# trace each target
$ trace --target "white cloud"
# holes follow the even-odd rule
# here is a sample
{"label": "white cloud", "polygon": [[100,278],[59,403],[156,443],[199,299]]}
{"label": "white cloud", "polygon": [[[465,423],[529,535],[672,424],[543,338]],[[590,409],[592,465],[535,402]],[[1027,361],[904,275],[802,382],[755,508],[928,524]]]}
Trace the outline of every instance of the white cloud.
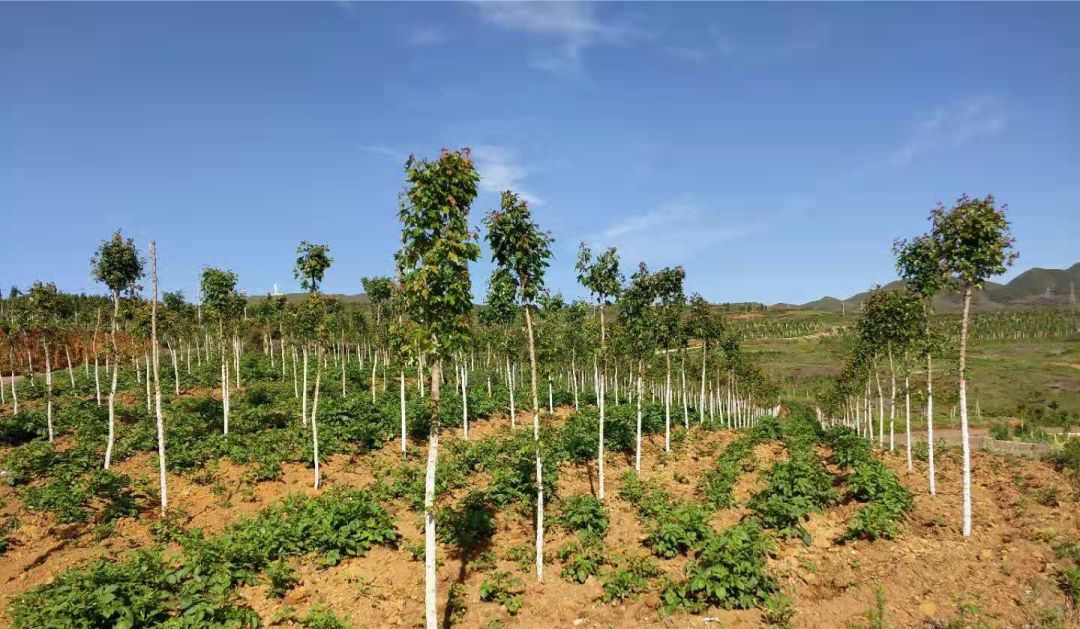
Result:
{"label": "white cloud", "polygon": [[959,146],[986,137],[997,135],[1006,129],[1008,116],[1003,103],[995,99],[987,97],[972,97],[940,106],[916,122],[908,140],[890,156],[890,162],[895,166],[907,165],[920,155],[946,148]]}
{"label": "white cloud", "polygon": [[797,25],[789,31],[770,41],[750,41],[733,36],[723,28],[715,24],[711,24],[706,27],[707,33],[704,42],[696,44],[684,43],[680,38],[680,43],[663,47],[664,51],[674,56],[698,63],[716,61],[735,62],[754,65],[768,64],[790,58],[819,48],[828,37],[827,29],[817,24],[808,23]]}
{"label": "white cloud", "polygon": [[416,47],[432,47],[441,45],[445,43],[449,40],[448,34],[444,28],[434,25],[421,25],[409,29],[405,35],[406,42],[410,45]]}
{"label": "white cloud", "polygon": [[479,183],[480,189],[497,194],[505,190],[512,190],[532,205],[540,205],[544,202],[540,198],[523,188],[522,183],[530,171],[519,163],[515,152],[505,147],[492,145],[479,145],[472,148],[472,156],[481,178]]}
{"label": "white cloud", "polygon": [[398,160],[404,162],[406,155],[401,152],[386,146],[376,145],[362,145],[358,147],[360,150],[387,158]]}
{"label": "white cloud", "polygon": [[746,238],[763,231],[767,226],[763,223],[749,224],[728,222],[724,216],[704,211],[698,202],[679,200],[642,214],[627,217],[608,226],[592,239],[599,246],[614,246],[618,248],[627,268],[636,268],[638,261],[644,261],[651,266],[662,266],[687,263],[703,251],[722,242]]}
{"label": "white cloud", "polygon": [[507,30],[527,33],[551,40],[554,44],[531,64],[536,68],[556,72],[574,72],[580,69],[582,55],[587,48],[603,45],[621,45],[642,34],[639,30],[626,24],[601,22],[596,16],[596,4],[576,2],[475,2],[474,6],[484,20],[497,27]]}

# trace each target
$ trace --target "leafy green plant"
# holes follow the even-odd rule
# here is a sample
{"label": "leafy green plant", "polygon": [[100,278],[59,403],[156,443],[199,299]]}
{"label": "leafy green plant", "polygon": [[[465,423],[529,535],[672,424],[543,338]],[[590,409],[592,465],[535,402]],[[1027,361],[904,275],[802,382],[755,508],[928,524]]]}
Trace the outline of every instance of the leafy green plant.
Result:
{"label": "leafy green plant", "polygon": [[686,577],[683,581],[669,583],[661,596],[665,610],[685,609],[689,611],[699,611],[713,605],[727,609],[744,609],[757,606],[778,589],[776,582],[766,571],[766,557],[776,549],[772,542],[762,534],[753,520],[747,520],[708,537],[697,551],[694,558],[685,568]]}
{"label": "leafy green plant", "polygon": [[602,540],[593,534],[582,534],[579,540],[568,543],[559,551],[559,558],[565,564],[560,574],[566,580],[583,584],[589,577],[597,574],[604,563],[604,548]]}
{"label": "leafy green plant", "polygon": [[714,532],[708,521],[708,511],[696,503],[677,506],[661,515],[646,540],[646,544],[658,557],[671,558],[688,551],[694,548]]}
{"label": "leafy green plant", "polygon": [[500,603],[512,615],[516,615],[521,609],[523,602],[524,584],[520,579],[505,571],[500,571],[491,574],[480,584],[479,595],[482,601]]}
{"label": "leafy green plant", "polygon": [[350,629],[351,625],[338,617],[334,612],[322,605],[316,604],[311,609],[308,614],[299,620],[300,624],[307,629]]}
{"label": "leafy green plant", "polygon": [[561,511],[557,517],[557,522],[568,531],[600,537],[606,534],[609,524],[607,512],[603,504],[592,495],[575,495],[562,499],[561,504]]}
{"label": "leafy green plant", "polygon": [[752,497],[748,504],[753,516],[763,527],[776,530],[783,535],[801,537],[806,542],[810,541],[801,523],[813,512],[836,500],[837,492],[832,486],[833,478],[824,468],[814,453],[797,454],[793,452],[789,460],[776,462],[766,475],[768,486],[766,490]]}
{"label": "leafy green plant", "polygon": [[652,557],[640,555],[626,555],[616,560],[614,568],[603,575],[601,581],[604,592],[602,599],[605,603],[624,600],[645,592],[651,587],[651,580],[662,573],[658,563]]}
{"label": "leafy green plant", "polygon": [[779,592],[768,595],[764,601],[762,608],[762,615],[763,625],[769,629],[784,629],[788,628],[796,613],[792,598]]}
{"label": "leafy green plant", "polygon": [[291,589],[295,586],[298,580],[295,570],[291,567],[287,561],[280,559],[267,565],[265,569],[265,575],[268,581],[269,587],[268,592],[271,597],[276,598],[282,598]]}

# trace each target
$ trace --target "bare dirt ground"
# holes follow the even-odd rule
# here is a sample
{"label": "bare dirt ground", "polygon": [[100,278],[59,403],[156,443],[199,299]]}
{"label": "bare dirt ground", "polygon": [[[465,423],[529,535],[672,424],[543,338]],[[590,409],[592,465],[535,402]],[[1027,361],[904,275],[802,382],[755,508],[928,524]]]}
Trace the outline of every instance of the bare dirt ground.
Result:
{"label": "bare dirt ground", "polygon": [[[783,541],[769,568],[794,601],[796,627],[840,627],[860,620],[873,603],[875,587],[884,589],[886,620],[890,627],[931,627],[957,619],[960,609],[992,627],[1030,627],[1058,613],[1061,626],[1080,626],[1080,619],[1056,585],[1058,565],[1050,546],[1055,541],[1080,540],[1080,511],[1076,484],[1041,461],[973,452],[974,534],[967,540],[960,535],[960,471],[958,450],[950,449],[938,456],[938,495],[928,496],[924,463],[908,473],[900,450],[884,458],[916,496],[915,506],[896,541],[834,543],[858,506],[844,504],[812,517],[808,525],[813,541],[808,547],[797,540]],[[621,604],[602,604],[600,583],[595,577],[580,585],[561,579],[556,551],[572,537],[551,522],[546,532],[547,572],[544,584],[537,583],[529,566],[510,560],[511,548],[531,546],[534,534],[531,514],[508,509],[499,514],[498,530],[488,550],[498,569],[513,572],[524,584],[524,606],[514,617],[499,605],[479,601],[478,589],[485,576],[471,560],[445,551],[439,570],[440,613],[446,620],[446,597],[455,583],[465,591],[466,609],[452,621],[453,626],[484,627],[493,621],[513,627],[551,627],[704,626],[706,617],[717,621],[713,626],[760,627],[761,612],[712,610],[701,616],[659,612],[659,588]],[[422,518],[403,503],[390,503],[402,541],[397,549],[378,548],[326,570],[303,558],[294,562],[302,580],[282,601],[268,598],[265,586],[244,587],[240,593],[269,626],[296,626],[282,620],[287,605],[300,617],[315,604],[324,604],[358,627],[423,626],[423,567],[406,548],[422,540]],[[158,517],[152,508],[136,519],[121,520],[112,536],[98,541],[86,526],[57,526],[50,517],[26,512],[10,487],[1,486],[2,515],[18,513],[20,523],[13,546],[0,563],[0,609],[14,596],[94,558],[120,556],[127,550],[151,544],[150,527]],[[211,534],[293,492],[312,494],[312,471],[303,465],[288,465],[281,481],[245,483],[242,467],[221,460],[214,484],[198,484],[193,475],[169,476],[171,502],[189,514],[188,526]],[[662,438],[647,441],[643,459],[644,477],[657,480],[679,498],[694,500],[697,480],[736,432],[701,432],[676,445],[674,453],[664,456]],[[644,553],[645,532],[632,506],[619,498],[620,476],[634,465],[632,459],[611,454],[607,467],[607,502],[611,524],[605,543],[611,553]],[[374,469],[400,460],[396,443],[364,457],[337,456],[323,463],[325,485],[368,486],[375,480]],[[762,444],[751,457],[754,467],[734,487],[737,506],[762,487],[757,475],[785,453],[777,444]],[[564,465],[557,492],[563,496],[597,491],[595,465]],[[153,460],[142,454],[117,466],[118,471],[155,483]],[[745,513],[741,506],[717,512],[712,522],[717,528],[735,523]],[[499,429],[504,418],[475,423],[470,432],[474,439]],[[686,558],[660,562],[669,577],[680,579]],[[531,417],[519,415],[518,428],[530,426]],[[424,454],[410,443],[414,459]],[[3,613],[0,626],[7,627],[11,620]],[[456,430],[445,441],[459,438]]]}

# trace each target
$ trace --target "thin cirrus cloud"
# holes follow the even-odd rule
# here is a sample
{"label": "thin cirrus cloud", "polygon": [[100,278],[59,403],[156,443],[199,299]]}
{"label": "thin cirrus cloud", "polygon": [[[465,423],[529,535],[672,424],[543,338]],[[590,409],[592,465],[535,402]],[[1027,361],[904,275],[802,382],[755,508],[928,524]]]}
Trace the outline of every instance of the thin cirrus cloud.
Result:
{"label": "thin cirrus cloud", "polygon": [[419,47],[433,47],[442,45],[449,41],[449,33],[442,27],[434,25],[421,25],[410,28],[405,34],[405,40],[410,46]]}
{"label": "thin cirrus cloud", "polygon": [[706,35],[700,43],[692,44],[682,43],[664,46],[662,50],[671,56],[697,63],[716,62],[735,62],[750,65],[759,65],[782,61],[817,49],[826,43],[829,34],[827,28],[819,23],[796,24],[790,31],[770,40],[752,41],[737,38],[716,24],[711,24],[706,27]]}
{"label": "thin cirrus cloud", "polygon": [[479,184],[481,190],[497,194],[505,190],[511,190],[532,205],[543,205],[543,200],[523,187],[523,183],[529,173],[528,169],[521,164],[515,151],[506,147],[494,145],[482,145],[472,147],[472,156],[481,178]]}
{"label": "thin cirrus cloud", "polygon": [[473,6],[483,21],[504,30],[526,33],[547,40],[550,45],[531,62],[532,66],[538,69],[559,73],[573,73],[580,70],[582,55],[589,48],[608,45],[623,45],[645,35],[640,29],[627,23],[602,21],[597,14],[596,4],[577,2],[474,2]]}
{"label": "thin cirrus cloud", "polygon": [[623,219],[608,226],[591,239],[600,247],[615,246],[629,269],[636,266],[639,261],[644,261],[651,266],[663,266],[689,263],[699,254],[718,243],[747,238],[764,231],[767,227],[764,223],[740,224],[721,223],[723,217],[705,212],[699,203],[688,200],[673,201],[657,209]]}
{"label": "thin cirrus cloud", "polygon": [[918,157],[944,149],[960,146],[977,140],[998,135],[1006,129],[1008,117],[1004,103],[994,98],[982,96],[955,101],[938,107],[916,122],[906,141],[888,157],[892,166],[903,166],[909,164]]}

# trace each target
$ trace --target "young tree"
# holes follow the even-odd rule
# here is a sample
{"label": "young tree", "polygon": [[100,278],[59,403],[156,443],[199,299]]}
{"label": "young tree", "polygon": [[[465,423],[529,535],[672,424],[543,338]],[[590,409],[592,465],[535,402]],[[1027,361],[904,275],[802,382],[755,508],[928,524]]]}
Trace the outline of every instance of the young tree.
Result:
{"label": "young tree", "polygon": [[598,499],[603,502],[605,494],[604,438],[607,359],[605,308],[609,297],[617,297],[622,287],[623,279],[619,269],[619,259],[616,249],[612,247],[593,259],[592,251],[586,243],[582,242],[579,248],[579,256],[576,266],[578,282],[590,291],[598,305],[600,321],[600,369],[599,388],[597,395],[599,414],[598,473]]}
{"label": "young tree", "polygon": [[47,432],[49,443],[54,440],[53,420],[52,373],[50,340],[53,335],[60,307],[60,298],[58,290],[54,283],[44,284],[40,281],[34,283],[27,294],[29,321],[29,331],[37,331],[40,337],[45,358],[45,368],[47,416]]}
{"label": "young tree", "polygon": [[514,327],[520,310],[517,305],[517,289],[514,279],[506,269],[496,267],[493,271],[488,283],[488,291],[485,301],[485,307],[480,311],[478,316],[480,323],[496,330],[496,346],[506,356],[506,374],[511,428],[516,428],[516,413],[513,376],[510,355],[515,343]]}
{"label": "young tree", "polygon": [[404,310],[416,325],[417,335],[411,340],[415,347],[431,356],[431,391],[432,419],[429,437],[424,500],[425,540],[425,611],[427,629],[437,629],[436,592],[436,547],[434,501],[439,432],[441,425],[441,399],[440,390],[442,363],[463,347],[469,330],[469,314],[472,305],[471,286],[468,264],[478,258],[480,251],[468,223],[469,208],[476,196],[479,177],[469,155],[469,150],[443,151],[436,161],[418,160],[410,156],[405,165],[407,186],[402,195],[399,218],[403,225],[402,245],[395,257],[400,277]]}
{"label": "young tree", "polygon": [[1007,206],[997,207],[993,196],[972,199],[964,195],[950,210],[939,204],[930,214],[933,225],[931,233],[944,268],[955,286],[962,292],[963,300],[960,339],[958,372],[963,461],[963,536],[970,536],[972,524],[971,490],[966,377],[966,354],[971,297],[974,290],[982,289],[986,279],[1004,272],[1014,261],[1018,254],[1012,251],[1013,240],[1005,214]]}
{"label": "young tree", "polygon": [[222,404],[223,412],[223,434],[228,436],[230,402],[229,379],[230,363],[226,350],[226,333],[242,314],[244,299],[236,290],[237,276],[234,272],[211,267],[203,267],[201,283],[202,302],[211,315],[216,317],[218,325],[219,347],[221,358]]}
{"label": "young tree", "polygon": [[392,297],[394,292],[394,284],[392,279],[388,277],[374,276],[376,277],[363,277],[361,280],[364,290],[375,310],[376,318],[376,325],[381,325],[381,316],[383,305],[389,301]]}
{"label": "young tree", "polygon": [[294,269],[294,278],[300,280],[302,288],[310,293],[317,292],[326,270],[333,261],[329,256],[329,246],[322,244],[316,244],[303,240],[297,248],[297,257]]}
{"label": "young tree", "polygon": [[[303,240],[297,250],[298,255],[294,270],[294,277],[301,280],[301,284],[309,293],[307,298],[301,306],[298,326],[303,344],[305,392],[304,397],[305,407],[307,392],[306,387],[309,346],[314,342],[316,353],[316,373],[314,395],[310,420],[312,434],[314,473],[314,488],[319,490],[321,478],[320,470],[317,414],[321,385],[323,341],[326,335],[327,313],[328,308],[318,286],[331,263],[328,246],[313,244]],[[306,407],[303,411],[306,420]]]}
{"label": "young tree", "polygon": [[113,307],[111,342],[111,351],[113,363],[112,381],[108,401],[108,412],[109,416],[108,435],[104,466],[108,470],[115,437],[115,399],[117,387],[120,358],[116,336],[121,293],[135,294],[140,288],[139,281],[143,276],[143,262],[131,238],[124,239],[121,230],[117,230],[109,240],[102,241],[97,251],[91,260],[91,270],[93,278],[107,286],[113,297]]}
{"label": "young tree", "polygon": [[723,338],[725,329],[722,317],[715,313],[709,303],[702,297],[696,293],[691,296],[687,326],[687,335],[700,339],[702,344],[701,373],[699,397],[699,423],[703,423],[706,410],[706,372],[709,344]]}
{"label": "young tree", "polygon": [[930,324],[933,297],[944,287],[947,280],[935,240],[930,235],[921,235],[909,241],[897,240],[893,247],[898,273],[903,278],[908,289],[921,300],[923,311],[923,334],[919,352],[925,355],[926,365],[926,408],[929,490],[931,495],[936,495],[936,480],[933,423],[933,368],[932,353],[933,345]]}
{"label": "young tree", "polygon": [[685,271],[680,265],[673,268],[666,267],[654,273],[651,280],[655,297],[658,301],[658,339],[665,356],[666,377],[664,390],[665,420],[665,453],[670,451],[672,389],[671,382],[671,352],[684,345],[684,329],[682,319],[685,302],[683,286]]}
{"label": "young tree", "polygon": [[544,273],[550,263],[552,238],[532,221],[532,216],[526,202],[517,195],[509,191],[503,191],[500,209],[491,211],[485,220],[488,230],[487,238],[492,254],[492,260],[514,280],[518,296],[524,311],[530,361],[533,424],[536,464],[537,505],[536,528],[536,567],[538,582],[543,580],[544,493],[540,439],[539,406],[537,387],[537,362],[531,312],[538,298],[544,292]]}
{"label": "young tree", "polygon": [[658,344],[657,335],[656,315],[652,306],[655,299],[655,289],[653,279],[644,262],[640,262],[637,272],[633,274],[627,287],[623,292],[620,301],[619,314],[627,352],[636,364],[636,391],[635,395],[636,409],[635,468],[640,474],[641,468],[642,414],[642,400],[644,393],[645,362],[653,355]]}
{"label": "young tree", "polygon": [[166,514],[168,506],[166,474],[166,449],[161,399],[158,330],[158,285],[156,243],[152,239],[149,246],[149,255],[151,271],[152,294],[151,303],[151,346],[152,356],[155,408],[159,463],[160,502],[162,515]]}

